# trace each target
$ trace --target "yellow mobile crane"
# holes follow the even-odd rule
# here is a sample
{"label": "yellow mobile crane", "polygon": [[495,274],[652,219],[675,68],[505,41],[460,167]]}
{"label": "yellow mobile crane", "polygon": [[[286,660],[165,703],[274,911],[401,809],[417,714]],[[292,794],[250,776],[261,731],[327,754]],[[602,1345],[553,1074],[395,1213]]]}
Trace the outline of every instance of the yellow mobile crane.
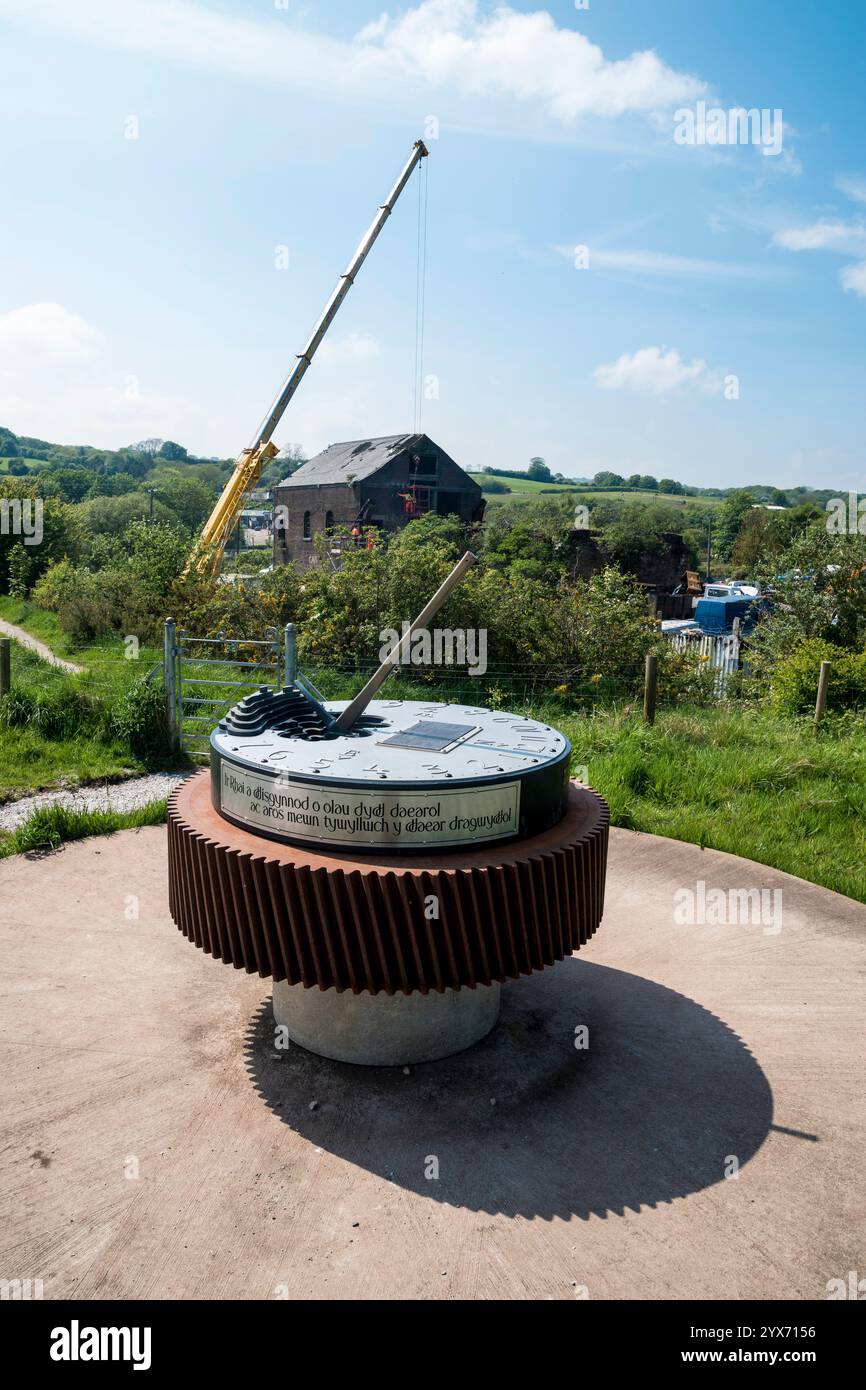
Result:
{"label": "yellow mobile crane", "polygon": [[187,565],[185,574],[193,570],[203,575],[214,575],[219,572],[225,547],[240,516],[244,497],[257,481],[264,462],[274,457],[279,451],[272,441],[273,434],[312,361],[314,355],[414,169],[430,153],[422,140],[417,140],[409,158],[384,204],[380,205],[377,214],[327,303],[308,341],[253,441],[237,458],[234,470],[204,527]]}

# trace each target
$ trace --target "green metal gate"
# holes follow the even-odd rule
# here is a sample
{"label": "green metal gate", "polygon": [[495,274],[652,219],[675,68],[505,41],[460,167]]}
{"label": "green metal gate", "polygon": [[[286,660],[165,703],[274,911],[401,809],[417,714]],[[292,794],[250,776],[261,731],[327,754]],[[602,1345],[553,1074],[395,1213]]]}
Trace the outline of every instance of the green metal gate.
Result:
{"label": "green metal gate", "polygon": [[214,727],[235,703],[263,685],[279,688],[294,681],[296,673],[296,642],[294,625],[290,624],[283,629],[266,628],[263,637],[252,639],[221,634],[208,638],[195,636],[182,629],[176,630],[173,620],[167,619],[164,632],[164,664],[167,713],[172,740],[192,758],[207,762],[209,755],[209,736]]}

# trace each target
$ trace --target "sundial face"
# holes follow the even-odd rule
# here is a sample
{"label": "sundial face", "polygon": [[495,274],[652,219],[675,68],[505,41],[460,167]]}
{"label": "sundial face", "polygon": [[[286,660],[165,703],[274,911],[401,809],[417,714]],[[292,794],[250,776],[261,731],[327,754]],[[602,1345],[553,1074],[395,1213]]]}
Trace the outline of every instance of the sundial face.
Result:
{"label": "sundial face", "polygon": [[[551,726],[525,717],[468,705],[417,701],[383,700],[370,702],[360,723],[347,733],[304,738],[257,726],[254,733],[241,736],[223,723],[211,736],[214,803],[225,817],[274,838],[369,848],[380,846],[411,851],[514,838],[553,825],[563,814],[571,748],[568,738]],[[326,702],[325,708],[336,716],[349,702]]]}

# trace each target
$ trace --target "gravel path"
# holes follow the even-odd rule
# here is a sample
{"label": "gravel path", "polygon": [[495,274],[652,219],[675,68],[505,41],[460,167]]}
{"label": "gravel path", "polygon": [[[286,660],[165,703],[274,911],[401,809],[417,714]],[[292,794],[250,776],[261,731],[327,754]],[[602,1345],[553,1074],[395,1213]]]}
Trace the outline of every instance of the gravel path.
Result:
{"label": "gravel path", "polygon": [[0,830],[10,831],[16,828],[38,808],[60,804],[76,810],[87,811],[99,810],[130,811],[167,797],[176,785],[190,773],[163,772],[130,779],[122,782],[84,787],[74,791],[44,791],[0,806]]}
{"label": "gravel path", "polygon": [[80,674],[85,670],[82,666],[59,657],[45,644],[20,627],[0,619],[0,634],[14,639],[22,645],[30,649],[48,663],[64,670],[71,674]]}

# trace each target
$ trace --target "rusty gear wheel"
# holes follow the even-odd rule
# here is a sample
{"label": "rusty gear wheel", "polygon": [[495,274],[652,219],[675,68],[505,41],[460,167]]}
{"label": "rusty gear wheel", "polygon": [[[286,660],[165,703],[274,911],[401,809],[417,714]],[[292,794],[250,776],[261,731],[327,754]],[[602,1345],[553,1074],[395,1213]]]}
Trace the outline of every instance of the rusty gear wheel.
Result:
{"label": "rusty gear wheel", "polygon": [[595,792],[571,783],[566,814],[554,827],[529,839],[424,855],[423,862],[396,855],[372,857],[271,842],[226,822],[212,806],[209,774],[205,770],[182,783],[170,798],[168,816],[170,913],[184,935],[199,948],[234,967],[291,984],[384,994],[438,991],[502,982],[552,965],[585,944],[597,929],[602,916],[609,820],[607,805]]}

